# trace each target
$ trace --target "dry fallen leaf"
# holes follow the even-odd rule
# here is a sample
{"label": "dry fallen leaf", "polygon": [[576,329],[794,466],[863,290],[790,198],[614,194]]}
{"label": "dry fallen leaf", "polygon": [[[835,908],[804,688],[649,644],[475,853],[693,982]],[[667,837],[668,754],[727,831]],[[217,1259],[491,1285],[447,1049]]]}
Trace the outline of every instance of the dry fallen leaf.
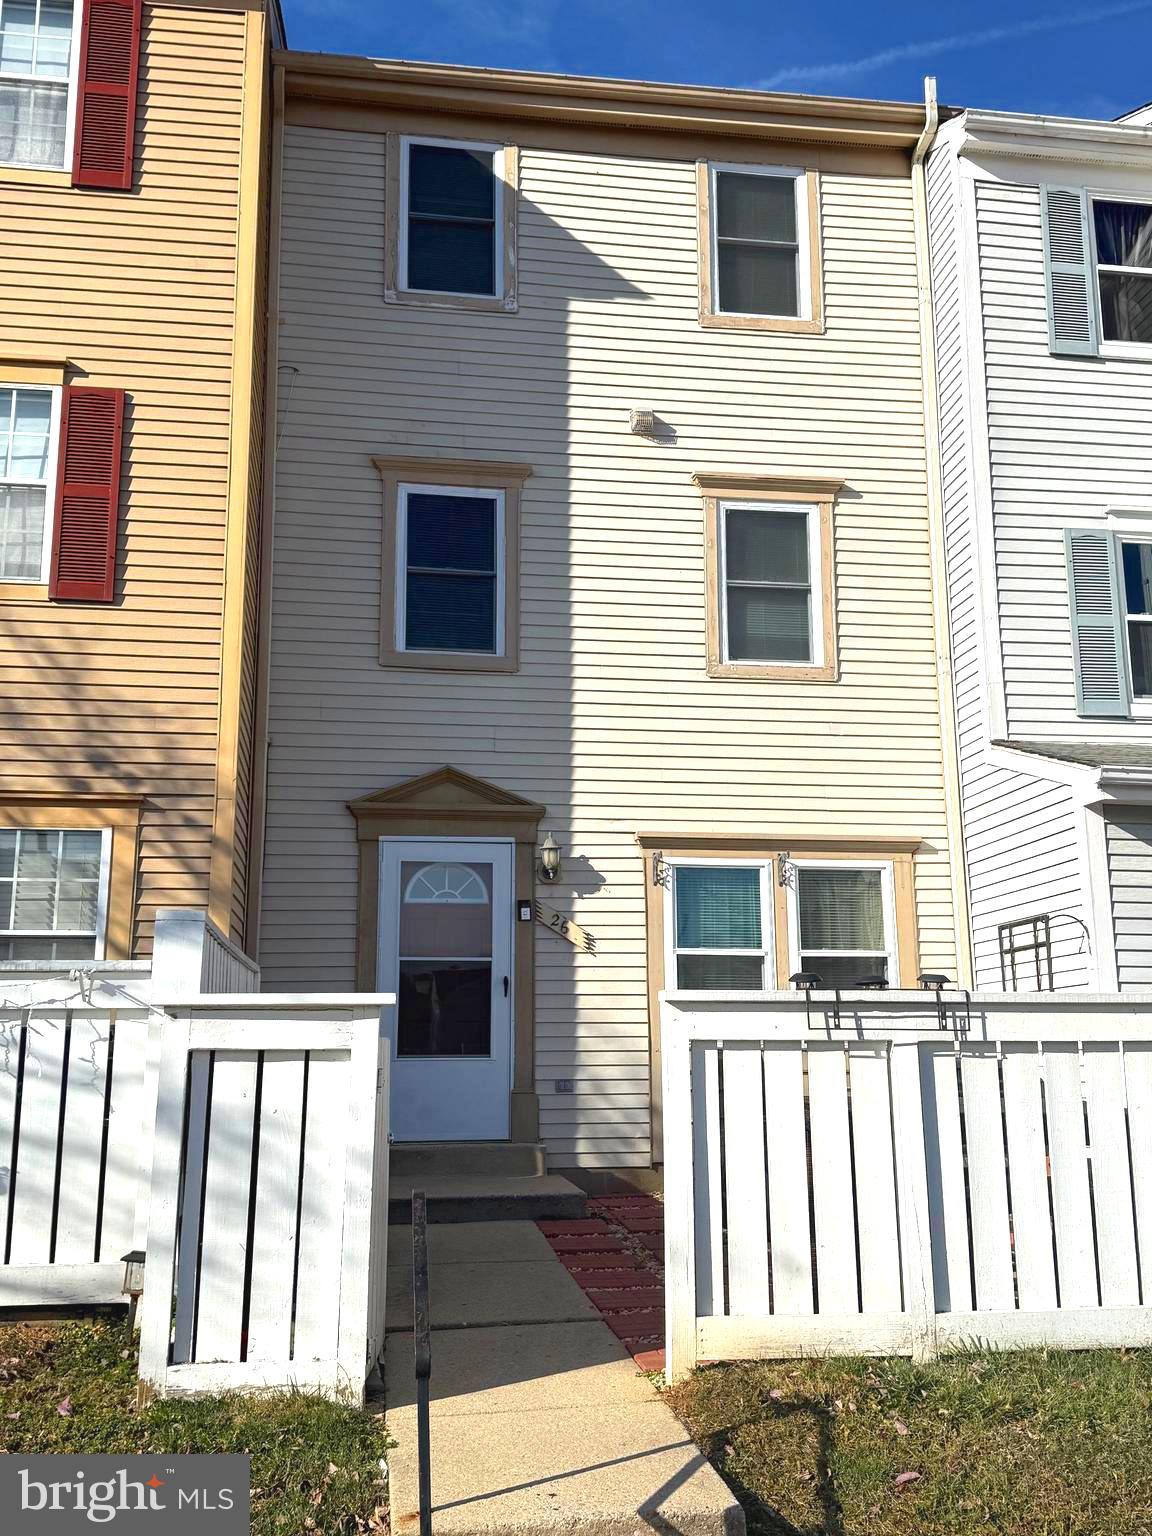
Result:
{"label": "dry fallen leaf", "polygon": [[58,1415],[65,1417],[72,1416],[74,1412],[70,1396],[66,1396],[57,1405],[56,1411]]}
{"label": "dry fallen leaf", "polygon": [[899,1490],[920,1479],[922,1474],[917,1471],[906,1471],[897,1475],[894,1481],[894,1487]]}
{"label": "dry fallen leaf", "polygon": [[898,1419],[893,1421],[893,1426],[896,1432],[900,1436],[907,1436],[909,1432],[908,1426]]}

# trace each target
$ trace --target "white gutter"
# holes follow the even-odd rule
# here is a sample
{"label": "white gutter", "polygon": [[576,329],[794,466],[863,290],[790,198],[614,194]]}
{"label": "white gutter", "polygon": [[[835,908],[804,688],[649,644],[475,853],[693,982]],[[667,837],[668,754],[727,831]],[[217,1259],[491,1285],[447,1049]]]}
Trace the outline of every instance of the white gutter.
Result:
{"label": "white gutter", "polygon": [[953,919],[959,986],[971,987],[973,975],[968,887],[962,818],[945,559],[942,479],[925,162],[938,131],[939,115],[935,77],[925,78],[925,123],[912,153],[911,174],[916,248],[922,382],[934,632],[941,740],[944,803],[951,876]]}

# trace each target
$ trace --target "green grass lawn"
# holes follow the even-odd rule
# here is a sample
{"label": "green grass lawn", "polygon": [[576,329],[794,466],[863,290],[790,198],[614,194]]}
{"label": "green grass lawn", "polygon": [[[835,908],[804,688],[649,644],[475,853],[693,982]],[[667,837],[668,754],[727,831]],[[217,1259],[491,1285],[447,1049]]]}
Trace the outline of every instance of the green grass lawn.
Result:
{"label": "green grass lawn", "polygon": [[966,1355],[919,1366],[903,1360],[825,1360],[707,1367],[669,1392],[671,1404],[737,1493],[758,1536],[967,1536],[990,1531],[1012,1536],[1148,1536],[1152,1531],[1152,1351],[1038,1352]]}
{"label": "green grass lawn", "polygon": [[386,1492],[379,1463],[386,1446],[382,1417],[299,1393],[260,1398],[235,1394],[206,1399],[159,1401],[137,1411],[134,1341],[124,1326],[86,1323],[51,1326],[0,1326],[0,1450],[12,1453],[214,1452],[251,1454],[254,1536],[296,1536],[305,1531],[330,1536],[387,1531]]}

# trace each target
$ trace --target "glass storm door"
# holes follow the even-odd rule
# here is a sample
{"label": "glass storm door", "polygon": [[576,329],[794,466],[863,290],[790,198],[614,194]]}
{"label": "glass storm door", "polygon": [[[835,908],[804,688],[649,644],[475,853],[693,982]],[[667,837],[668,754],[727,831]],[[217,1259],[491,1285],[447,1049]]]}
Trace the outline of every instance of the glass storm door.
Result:
{"label": "glass storm door", "polygon": [[398,995],[392,1025],[392,1133],[397,1141],[426,1141],[506,1139],[509,1135],[512,1015],[512,843],[468,839],[408,840],[381,838],[379,982],[382,990]]}

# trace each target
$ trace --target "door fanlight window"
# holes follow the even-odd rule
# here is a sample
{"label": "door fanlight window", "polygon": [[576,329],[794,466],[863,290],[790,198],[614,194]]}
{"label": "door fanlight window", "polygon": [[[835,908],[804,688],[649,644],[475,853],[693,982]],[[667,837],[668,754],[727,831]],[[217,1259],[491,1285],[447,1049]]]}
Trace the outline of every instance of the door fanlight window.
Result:
{"label": "door fanlight window", "polygon": [[435,863],[426,865],[410,878],[405,888],[404,899],[405,903],[432,904],[487,904],[489,900],[487,888],[478,873],[464,865],[452,863]]}

